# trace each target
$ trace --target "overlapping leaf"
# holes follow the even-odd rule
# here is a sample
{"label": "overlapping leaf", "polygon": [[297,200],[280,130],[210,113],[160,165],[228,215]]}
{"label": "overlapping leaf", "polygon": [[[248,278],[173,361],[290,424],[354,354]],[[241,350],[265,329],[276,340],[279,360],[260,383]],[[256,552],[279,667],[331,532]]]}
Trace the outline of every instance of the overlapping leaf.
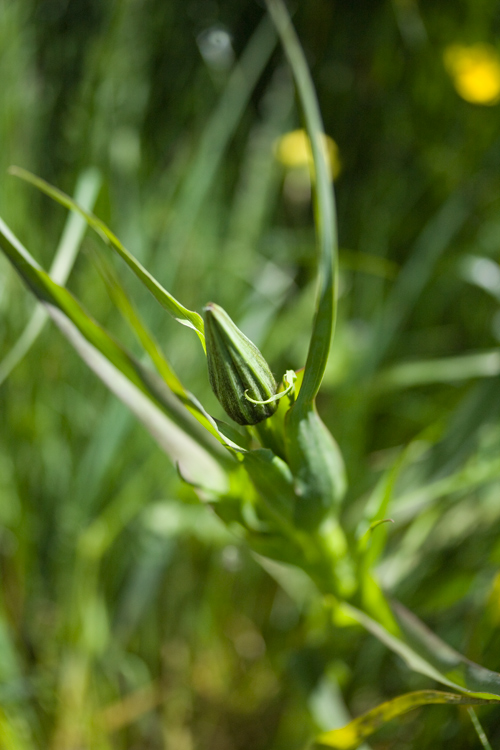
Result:
{"label": "overlapping leaf", "polygon": [[330,748],[334,750],[356,750],[364,739],[368,737],[389,721],[420,706],[435,704],[474,705],[496,702],[492,700],[486,700],[432,690],[422,690],[405,694],[386,702],[367,712],[349,723],[344,727],[323,733],[316,738],[314,749],[319,750]]}
{"label": "overlapping leaf", "polygon": [[24,169],[17,167],[10,167],[10,173],[30,183],[62,205],[79,213],[104,241],[118,253],[137,277],[164,308],[179,322],[195,330],[204,346],[204,326],[202,317],[197,313],[186,308],[161,285],[124,246],[109,228],[97,217],[91,212],[86,210],[80,206],[70,197],[62,191]]}
{"label": "overlapping leaf", "polygon": [[189,478],[222,491],[226,488],[225,473],[218,462],[226,455],[218,450],[218,446],[175,399],[159,378],[149,371],[117,342],[95,321],[89,316],[77,300],[64,288],[54,282],[40,267],[0,219],[0,245],[22,278],[45,308],[54,321],[88,364],[113,392],[125,402],[175,461],[181,462]]}

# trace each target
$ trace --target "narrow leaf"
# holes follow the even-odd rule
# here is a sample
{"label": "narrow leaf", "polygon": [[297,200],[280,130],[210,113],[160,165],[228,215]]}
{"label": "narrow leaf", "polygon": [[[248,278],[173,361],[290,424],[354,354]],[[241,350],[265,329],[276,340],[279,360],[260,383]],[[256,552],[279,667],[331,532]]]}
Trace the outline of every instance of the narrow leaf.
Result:
{"label": "narrow leaf", "polygon": [[355,750],[365,738],[371,735],[392,719],[420,706],[434,704],[473,705],[497,702],[493,700],[486,700],[432,690],[422,690],[404,694],[382,704],[352,721],[344,727],[326,732],[317,737],[315,747],[319,750],[326,747],[336,750]]}
{"label": "narrow leaf", "polygon": [[215,437],[224,445],[237,450],[241,450],[240,444],[232,441],[220,430],[218,424],[206,411],[196,397],[185,388],[161,350],[160,346],[143,322],[139,314],[121,286],[113,268],[100,253],[94,253],[94,260],[105,282],[111,297],[125,319],[150,357],[158,372],[170,389],[197,420]]}
{"label": "narrow leaf", "polygon": [[[87,226],[85,221],[78,213],[72,212],[67,219],[49,274],[53,280],[64,285],[71,271],[77,256]],[[13,347],[7,354],[0,363],[0,385],[5,381],[12,371],[27,353],[41,332],[48,318],[46,311],[38,305],[21,335]],[[97,196],[101,181],[99,173],[94,169],[88,169],[82,174],[77,183],[75,194],[75,200],[87,210],[91,210]]]}
{"label": "narrow leaf", "polygon": [[480,723],[475,711],[472,707],[468,707],[467,711],[470,717],[479,739],[484,749],[485,750],[493,750]]}
{"label": "narrow leaf", "polygon": [[216,460],[198,442],[185,432],[140,389],[116,367],[96,348],[85,339],[77,328],[59,309],[48,305],[47,309],[54,322],[86,363],[121,401],[127,405],[134,415],[148,430],[155,441],[173,461],[181,466],[182,474],[189,482],[217,493],[224,493],[228,487],[225,473]]}
{"label": "narrow leaf", "polygon": [[437,359],[400,363],[381,372],[374,385],[375,391],[392,392],[397,389],[402,389],[416,387],[433,383],[451,383],[471,379],[497,377],[500,373],[500,353],[497,349],[487,351]]}
{"label": "narrow leaf", "polygon": [[500,674],[474,663],[462,655],[443,641],[411,612],[398,602],[392,602],[392,609],[399,625],[409,645],[444,675],[465,690],[483,693],[492,693],[500,696]]}
{"label": "narrow leaf", "polygon": [[285,430],[286,455],[296,481],[296,491],[300,498],[297,504],[297,522],[312,529],[333,509],[337,510],[345,490],[345,476],[342,458],[335,442],[315,411],[314,402],[322,381],[328,358],[336,319],[338,248],[334,199],[331,175],[323,146],[324,131],[318,103],[306,60],[283,0],[267,0],[268,9],[277,29],[294,77],[313,156],[315,185],[314,196],[314,216],[319,248],[318,278],[319,286],[314,320],[302,385],[297,398],[286,417]]}
{"label": "narrow leaf", "polygon": [[327,362],[336,319],[338,248],[333,188],[330,171],[322,145],[324,130],[316,95],[305,57],[285,6],[282,0],[267,0],[268,9],[278,31],[294,77],[312,150],[315,176],[314,202],[315,220],[319,246],[319,288],[312,334],[306,363],[303,383],[297,401],[301,404],[312,403],[320,387]]}
{"label": "narrow leaf", "polygon": [[0,246],[28,286],[45,307],[48,313],[86,362],[112,391],[122,400],[145,425],[160,445],[176,461],[180,461],[188,478],[206,486],[210,484],[222,491],[226,488],[225,474],[217,461],[226,457],[221,448],[206,434],[155,376],[147,370],[88,315],[78,302],[68,291],[51,280],[0,219]]}
{"label": "narrow leaf", "polygon": [[[433,639],[437,639],[443,650],[439,660],[431,657],[431,650],[423,646],[423,639],[412,638],[404,632],[396,636],[362,611],[345,602],[338,604],[339,612],[361,625],[390,649],[404,660],[411,669],[460,692],[466,694],[470,697],[491,700],[500,700],[500,675],[470,662],[458,654],[432,634]],[[393,610],[400,625],[402,620],[399,607]],[[448,651],[454,652],[454,660],[451,665],[448,661]],[[469,666],[469,670],[461,668],[464,662]],[[429,639],[429,630],[427,635]]]}
{"label": "narrow leaf", "polygon": [[109,228],[96,216],[79,205],[71,198],[67,194],[26,170],[18,167],[10,167],[9,172],[31,184],[56,201],[67,208],[78,212],[103,240],[118,253],[137,277],[167,311],[179,322],[195,330],[204,346],[204,327],[202,317],[197,313],[186,308],[168,292],[162,286],[135,258],[124,246]]}

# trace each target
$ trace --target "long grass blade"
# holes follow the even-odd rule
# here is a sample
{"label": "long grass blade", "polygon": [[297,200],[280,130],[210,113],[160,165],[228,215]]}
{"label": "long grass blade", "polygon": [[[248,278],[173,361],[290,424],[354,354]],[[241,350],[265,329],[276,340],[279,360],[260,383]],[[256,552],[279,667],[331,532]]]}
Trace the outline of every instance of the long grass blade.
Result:
{"label": "long grass blade", "polygon": [[[87,227],[85,220],[78,213],[72,212],[68,217],[62,236],[49,271],[51,278],[62,285],[66,283],[75,261]],[[18,340],[0,363],[0,385],[5,381],[12,371],[24,357],[40,334],[48,318],[48,313],[39,305],[34,311],[30,319]],[[79,178],[75,193],[75,200],[86,210],[92,210],[102,181],[97,169],[88,169]]]}
{"label": "long grass blade", "polygon": [[484,749],[485,750],[494,750],[489,742],[487,737],[474,709],[470,706],[467,710],[470,717],[479,739]]}
{"label": "long grass blade", "polygon": [[314,88],[305,57],[282,0],[267,0],[269,12],[277,28],[294,77],[308,135],[311,142],[315,174],[314,206],[316,227],[319,247],[319,287],[312,333],[305,368],[303,384],[297,399],[298,405],[304,405],[313,401],[320,387],[327,362],[336,318],[338,272],[338,250],[336,218],[333,189],[330,171],[322,145],[321,137],[324,131],[322,120]]}
{"label": "long grass blade", "polygon": [[460,356],[401,363],[381,372],[374,384],[374,390],[383,392],[437,383],[452,383],[471,379],[495,377],[500,374],[500,351],[498,349],[482,352],[465,354]]}
{"label": "long grass blade", "polygon": [[111,247],[119,254],[136,276],[151,293],[160,304],[179,322],[195,330],[204,346],[204,326],[202,317],[197,313],[186,308],[168,292],[164,288],[124,246],[104,222],[103,222],[91,212],[86,210],[61,190],[52,186],[44,180],[19,167],[10,167],[9,172],[31,184],[63,206],[80,214],[94,231]]}
{"label": "long grass blade", "polygon": [[409,645],[437,669],[448,678],[452,679],[462,690],[473,691],[477,693],[490,692],[500,696],[500,674],[479,665],[471,661],[444,642],[411,612],[399,603],[394,602],[392,606],[394,614]]}
{"label": "long grass blade", "polygon": [[[241,56],[235,65],[224,90],[200,137],[194,158],[182,184],[178,198],[175,202],[171,223],[169,223],[164,241],[169,250],[169,259],[172,254],[174,266],[178,261],[200,212],[202,206],[209,192],[228,146],[249,101],[251,95],[275,47],[277,38],[275,30],[268,17],[264,17],[252,36]],[[169,268],[169,279],[172,284],[175,268]]]}
{"label": "long grass blade", "polygon": [[315,749],[328,748],[335,750],[355,750],[361,744],[362,740],[369,736],[393,719],[417,707],[426,705],[439,704],[465,705],[490,703],[495,701],[485,700],[432,690],[421,690],[399,696],[378,706],[352,721],[344,727],[323,733],[316,738]]}
{"label": "long grass blade", "polygon": [[155,366],[158,372],[170,389],[194,417],[215,437],[225,446],[238,450],[242,450],[241,446],[228,438],[219,428],[216,422],[206,411],[196,397],[185,388],[162,351],[158,343],[150,332],[132,303],[123,289],[111,265],[98,253],[94,253],[94,260],[105,282],[111,297]]}
{"label": "long grass blade", "polygon": [[147,428],[161,447],[176,461],[182,465],[183,475],[190,481],[222,491],[226,486],[226,477],[215,456],[222,458],[220,446],[208,436],[165,388],[129,353],[89,316],[73,296],[64,288],[55,283],[40,267],[0,219],[0,246],[30,289],[40,301],[56,324],[73,345],[82,358],[116,396],[121,399]]}
{"label": "long grass blade", "polygon": [[[410,628],[405,622],[400,635],[389,633],[384,627],[360,610],[347,603],[341,603],[338,608],[345,616],[360,624],[405,661],[412,670],[420,673],[469,697],[496,701],[500,700],[500,674],[470,662],[428,631],[427,637],[409,632]],[[399,624],[403,625],[403,616],[399,607],[393,611]],[[425,627],[419,622],[420,628]]]}

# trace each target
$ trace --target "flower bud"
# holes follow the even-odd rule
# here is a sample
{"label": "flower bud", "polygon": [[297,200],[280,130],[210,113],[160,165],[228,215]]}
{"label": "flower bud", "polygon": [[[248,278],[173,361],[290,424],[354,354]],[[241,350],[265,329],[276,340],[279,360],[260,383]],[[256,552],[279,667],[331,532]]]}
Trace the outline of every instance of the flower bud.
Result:
{"label": "flower bud", "polygon": [[238,328],[222,307],[210,302],[204,309],[206,346],[209,380],[213,391],[226,412],[233,420],[242,425],[254,425],[273,415],[278,406],[278,402],[262,403],[275,396],[277,387],[275,380],[267,363],[259,350]]}

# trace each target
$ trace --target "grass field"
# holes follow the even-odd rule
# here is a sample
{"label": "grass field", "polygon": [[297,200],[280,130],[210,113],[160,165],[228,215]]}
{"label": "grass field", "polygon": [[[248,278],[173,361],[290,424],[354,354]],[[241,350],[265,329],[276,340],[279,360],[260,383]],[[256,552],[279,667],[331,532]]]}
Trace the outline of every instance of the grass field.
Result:
{"label": "grass field", "polygon": [[[33,299],[1,252],[0,267],[0,745],[8,750],[305,750],[316,736],[406,692],[441,688],[353,620],[332,596],[320,596],[304,573],[269,560],[234,524],[224,523],[134,417],[93,374]],[[293,22],[307,59],[331,147],[339,234],[338,307],[336,329],[316,406],[342,451],[349,485],[337,519],[349,549],[362,550],[353,565],[338,552],[339,589],[347,603],[391,629],[387,602],[399,601],[458,653],[494,672],[500,671],[500,259],[500,62],[498,6],[493,0],[359,2],[313,0],[291,4]],[[208,382],[206,361],[196,336],[167,315],[140,282],[80,219],[6,170],[17,164],[65,191],[104,221],[151,274],[190,310],[200,311],[209,300],[223,306],[269,362],[276,379],[306,363],[315,305],[318,266],[313,201],[322,177],[304,153],[304,132],[285,149],[283,136],[307,127],[295,81],[263,2],[238,2],[2,0],[0,15],[0,215],[43,268],[55,275],[96,319],[143,364],[152,361],[117,308],[131,300],[184,384],[216,419],[227,419]],[[430,705],[396,718],[366,740],[374,750],[495,748],[500,745],[500,712],[497,706]],[[477,672],[470,689],[500,696],[500,681]],[[428,642],[429,661],[455,657]],[[244,484],[235,471],[230,494],[243,496]],[[378,512],[391,521],[369,529]]]}

